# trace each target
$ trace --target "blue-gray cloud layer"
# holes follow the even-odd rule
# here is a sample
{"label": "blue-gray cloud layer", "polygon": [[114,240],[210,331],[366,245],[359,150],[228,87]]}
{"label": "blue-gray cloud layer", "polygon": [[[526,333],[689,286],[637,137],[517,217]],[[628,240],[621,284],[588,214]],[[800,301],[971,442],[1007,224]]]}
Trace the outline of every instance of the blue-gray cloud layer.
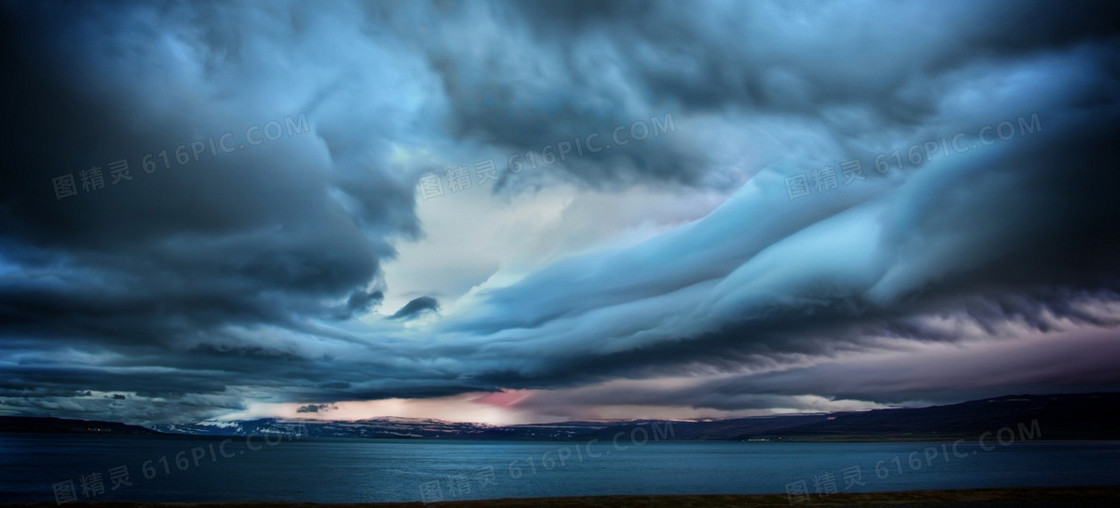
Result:
{"label": "blue-gray cloud layer", "polygon": [[[600,380],[758,367],[863,348],[883,339],[956,340],[928,321],[958,315],[991,331],[1013,322],[1041,331],[1066,323],[1107,327],[1115,321],[1092,311],[1117,301],[1117,133],[1120,62],[1116,8],[1109,3],[981,2],[896,3],[618,2],[423,3],[419,2],[206,4],[6,2],[2,8],[6,171],[0,191],[0,398],[8,410],[153,421],[192,418],[240,408],[248,399],[321,403],[360,398],[441,396],[475,389],[568,387]],[[420,174],[442,168],[432,160],[473,160],[541,147],[667,114],[675,120],[674,135],[574,158],[546,169],[553,178],[608,191],[637,185],[742,186],[722,207],[703,219],[633,247],[586,254],[545,267],[511,286],[485,292],[475,306],[419,332],[391,320],[359,321],[384,298],[381,262],[394,256],[393,241],[421,236],[413,192]],[[176,147],[303,115],[309,129],[229,152],[176,161]],[[787,178],[854,159],[863,160],[863,180],[791,201]],[[960,134],[961,146],[880,174],[873,163],[878,155]],[[105,186],[57,200],[51,179],[97,166],[104,172]],[[1006,139],[979,136],[982,128],[1024,118],[1039,127]],[[539,183],[530,173],[501,175],[500,192],[520,192]],[[739,391],[788,394],[779,377],[744,382]],[[132,179],[111,183],[110,162],[130,162]],[[427,300],[401,308],[402,318],[435,307]],[[692,405],[735,407],[733,398]],[[797,382],[785,386],[820,391],[819,383]],[[125,399],[86,393],[134,393]]]}

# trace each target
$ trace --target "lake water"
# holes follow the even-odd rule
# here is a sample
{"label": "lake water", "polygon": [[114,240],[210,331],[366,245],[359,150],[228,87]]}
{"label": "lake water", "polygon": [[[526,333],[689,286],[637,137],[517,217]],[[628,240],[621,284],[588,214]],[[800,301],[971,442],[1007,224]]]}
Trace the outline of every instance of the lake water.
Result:
{"label": "lake water", "polygon": [[201,501],[280,500],[313,502],[428,501],[489,498],[627,494],[803,493],[855,492],[990,487],[1120,485],[1120,443],[1024,441],[1011,443],[945,442],[814,443],[766,442],[617,442],[507,442],[375,440],[307,440],[221,438],[0,434],[0,501],[54,501],[70,499],[101,501]]}

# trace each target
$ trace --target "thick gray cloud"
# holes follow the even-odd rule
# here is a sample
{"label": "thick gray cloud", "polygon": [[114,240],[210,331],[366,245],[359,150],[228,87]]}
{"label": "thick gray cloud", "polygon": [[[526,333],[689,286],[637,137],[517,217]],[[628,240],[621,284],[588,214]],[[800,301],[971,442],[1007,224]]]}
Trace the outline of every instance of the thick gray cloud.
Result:
{"label": "thick gray cloud", "polygon": [[[697,403],[697,392],[653,393],[640,401],[723,409],[752,408],[804,394],[895,402],[955,393],[933,374],[903,395],[855,386],[841,392],[823,381],[847,371],[797,366],[805,360],[873,349],[891,341],[958,341],[962,332],[935,324],[950,315],[993,337],[1014,323],[1036,332],[1117,325],[1098,311],[1117,302],[1120,217],[1116,214],[1120,63],[1116,7],[1104,1],[1061,6],[1043,2],[858,3],[614,2],[414,2],[189,4],[9,2],[2,7],[6,174],[0,203],[0,410],[150,421],[195,419],[242,408],[249,401],[293,401],[314,408],[340,400],[441,396],[479,390],[573,387],[614,379],[791,366],[802,370],[743,380]],[[387,291],[382,269],[398,241],[423,237],[414,191],[420,176],[453,163],[496,158],[500,193],[529,192],[553,179],[605,192],[645,185],[740,189],[712,214],[639,244],[564,258],[419,327],[411,318],[438,308],[434,298],[416,298],[389,317],[375,312]],[[667,115],[674,119],[673,135],[618,146],[513,175],[504,166],[506,157]],[[1084,387],[1118,387],[1102,368],[1084,375]],[[57,199],[54,178],[73,175],[78,195]],[[805,173],[811,195],[790,200],[788,180]],[[848,183],[839,163],[863,160],[861,180]],[[1057,375],[1030,381],[1039,389],[1077,385]],[[815,177],[828,166],[842,183],[828,190]],[[127,160],[131,180],[112,177],[111,163]],[[95,167],[103,173],[103,189],[81,176]],[[938,145],[912,163],[910,146]],[[1016,134],[1001,140],[995,128],[1007,120]]]}

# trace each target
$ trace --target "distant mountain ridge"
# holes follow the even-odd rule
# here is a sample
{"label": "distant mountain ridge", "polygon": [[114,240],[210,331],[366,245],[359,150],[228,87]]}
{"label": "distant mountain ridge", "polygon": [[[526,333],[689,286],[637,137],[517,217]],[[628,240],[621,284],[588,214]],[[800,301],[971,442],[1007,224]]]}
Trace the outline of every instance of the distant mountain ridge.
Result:
{"label": "distant mountain ridge", "polygon": [[88,420],[79,420],[42,417],[3,416],[0,420],[0,432],[21,433],[75,433],[108,434],[151,435],[161,434],[160,432],[144,427],[115,422]]}
{"label": "distant mountain ridge", "polygon": [[451,422],[433,419],[413,419],[394,417],[386,417],[352,421],[324,421],[269,418],[241,421],[208,421],[191,424],[167,425],[158,425],[153,428],[165,433],[200,435],[264,435],[279,432],[285,432],[299,425],[313,438],[367,438],[390,439],[509,439],[543,440],[569,439],[595,431],[612,427],[612,423],[588,422],[502,426],[464,422]]}
{"label": "distant mountain ridge", "polygon": [[919,408],[898,408],[856,412],[785,415],[697,421],[642,420],[626,421],[587,421],[503,426],[424,419],[390,417],[353,421],[326,421],[270,418],[240,421],[207,421],[190,424],[156,425],[150,429],[118,423],[19,417],[0,417],[0,432],[69,432],[131,434],[155,433],[206,436],[241,436],[299,432],[311,438],[436,439],[487,440],[611,440],[621,432],[629,434],[639,427],[664,439],[685,440],[781,441],[931,439],[974,437],[1003,428],[1036,427],[1040,432],[1039,439],[1120,439],[1120,422],[1115,408],[1120,407],[1120,393],[1093,393],[1089,394],[1013,395],[948,405]]}

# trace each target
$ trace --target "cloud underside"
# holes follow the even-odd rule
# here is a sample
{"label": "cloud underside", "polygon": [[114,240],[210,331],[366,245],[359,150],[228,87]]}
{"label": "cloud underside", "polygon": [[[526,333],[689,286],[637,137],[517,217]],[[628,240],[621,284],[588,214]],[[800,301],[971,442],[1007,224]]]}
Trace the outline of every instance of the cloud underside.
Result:
{"label": "cloud underside", "polygon": [[[443,397],[503,390],[531,390],[515,407],[563,418],[603,416],[611,405],[720,411],[823,408],[951,400],[1002,393],[1117,389],[1120,217],[1116,213],[1120,71],[1116,8],[1108,3],[1055,4],[982,2],[795,5],[759,2],[688,5],[621,2],[566,2],[109,5],[39,2],[2,7],[7,124],[2,148],[9,161],[0,204],[0,411],[148,422],[184,421],[237,412],[254,402],[299,404],[301,413],[328,411],[336,401]],[[570,254],[497,284],[484,269],[458,304],[423,295],[384,315],[385,263],[396,259],[400,242],[425,241],[416,189],[420,177],[460,163],[496,158],[498,175],[490,192],[477,199],[506,200],[556,185],[609,195],[651,188],[670,196],[703,189],[723,196],[723,204],[707,215],[631,244]],[[503,167],[508,155],[670,114],[673,132],[514,175]],[[176,161],[175,147],[304,114],[309,128],[231,152]],[[105,187],[57,200],[51,179],[96,167],[105,172]],[[128,159],[133,179],[111,183],[108,164]],[[805,173],[810,193],[791,200],[789,182]],[[844,178],[841,162],[863,160],[860,179]],[[827,167],[841,180],[829,189],[817,178]]]}

